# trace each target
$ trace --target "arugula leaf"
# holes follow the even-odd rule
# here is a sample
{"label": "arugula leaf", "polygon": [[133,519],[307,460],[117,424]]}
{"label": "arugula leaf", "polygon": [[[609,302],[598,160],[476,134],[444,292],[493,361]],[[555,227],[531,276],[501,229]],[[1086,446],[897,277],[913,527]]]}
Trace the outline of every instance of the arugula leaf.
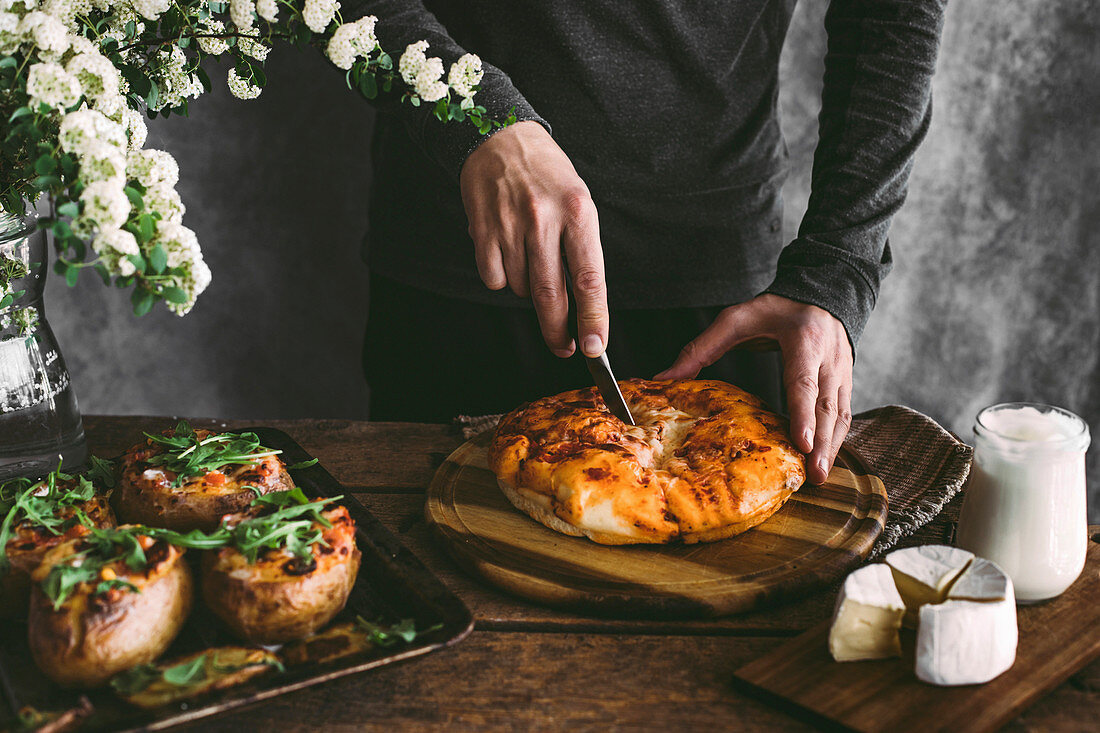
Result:
{"label": "arugula leaf", "polygon": [[165,668],[162,673],[162,678],[170,684],[177,686],[185,686],[205,679],[205,673],[206,653],[196,657],[189,662],[185,662]]}
{"label": "arugula leaf", "polygon": [[315,465],[319,462],[319,458],[313,458],[308,460],[304,461],[288,466],[288,470],[298,470],[310,467]]}
{"label": "arugula leaf", "polygon": [[377,623],[372,623],[360,616],[356,616],[356,625],[367,634],[370,641],[378,646],[387,647],[392,646],[401,641],[409,644],[419,636],[442,628],[442,623],[421,631],[417,631],[415,627],[415,620],[410,618],[403,619],[388,627]]}
{"label": "arugula leaf", "polygon": [[187,480],[230,465],[255,465],[265,458],[279,454],[283,451],[264,447],[255,433],[222,433],[200,438],[186,421],[180,421],[171,435],[145,434],[153,443],[162,447],[163,452],[148,458],[146,463],[161,467],[176,474],[174,486],[179,487]]}
{"label": "arugula leaf", "polygon": [[95,591],[96,596],[105,593],[113,589],[119,589],[132,591],[140,594],[140,590],[132,583],[123,579],[114,578],[116,579],[101,581],[96,587]]}
{"label": "arugula leaf", "polygon": [[110,686],[120,695],[129,696],[142,691],[155,681],[161,678],[161,671],[155,664],[142,664],[131,668],[115,676],[110,682]]}
{"label": "arugula leaf", "polygon": [[98,483],[107,489],[114,488],[116,484],[116,480],[114,472],[114,465],[111,461],[94,456],[88,457],[91,467],[86,474],[93,483]]}
{"label": "arugula leaf", "polygon": [[[41,583],[42,590],[52,602],[54,610],[58,610],[81,584],[94,582],[101,577],[101,571],[104,567],[120,561],[136,572],[142,570],[147,566],[147,558],[138,538],[141,528],[113,528],[103,529],[93,528],[81,541],[81,549],[53,566]],[[128,582],[114,579],[97,583],[94,593],[98,595],[114,588],[138,590]]]}

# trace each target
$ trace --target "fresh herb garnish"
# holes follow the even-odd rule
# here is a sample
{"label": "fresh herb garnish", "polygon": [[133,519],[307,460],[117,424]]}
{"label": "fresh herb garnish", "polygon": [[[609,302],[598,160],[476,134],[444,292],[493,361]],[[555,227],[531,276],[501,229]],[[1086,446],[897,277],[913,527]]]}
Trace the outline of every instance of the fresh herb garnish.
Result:
{"label": "fresh herb garnish", "polygon": [[297,470],[307,468],[317,464],[320,459],[314,458],[304,461],[288,466],[288,470]]}
{"label": "fresh herb garnish", "polygon": [[115,676],[109,684],[119,694],[126,697],[138,694],[157,682],[163,681],[169,685],[182,688],[195,686],[207,680],[207,663],[209,659],[211,670],[218,673],[232,673],[244,669],[260,666],[270,666],[281,672],[285,671],[283,664],[273,655],[266,656],[262,659],[244,664],[222,664],[219,657],[219,650],[213,650],[203,653],[189,660],[165,667],[154,664],[138,665]]}
{"label": "fresh herb garnish", "polygon": [[181,547],[204,550],[233,546],[242,553],[250,564],[255,562],[264,549],[284,549],[304,561],[312,560],[312,546],[317,543],[324,544],[322,530],[315,525],[327,528],[332,524],[320,514],[327,505],[344,497],[341,496],[310,501],[301,489],[297,487],[287,491],[274,492],[257,497],[252,503],[252,507],[274,507],[275,511],[258,516],[245,518],[232,527],[224,525],[211,532],[196,530],[184,533],[152,527],[140,527],[141,533]]}
{"label": "fresh herb garnish", "polygon": [[255,433],[248,432],[239,434],[227,433],[214,434],[201,438],[186,421],[180,421],[171,435],[145,434],[153,443],[162,447],[163,452],[145,459],[148,464],[161,467],[176,474],[174,486],[179,487],[188,479],[206,474],[229,465],[256,465],[264,458],[277,455],[283,451],[264,447]]}
{"label": "fresh herb garnish", "polygon": [[372,623],[360,616],[356,616],[356,624],[368,637],[373,644],[384,647],[392,646],[401,641],[409,644],[419,636],[442,628],[442,623],[421,631],[416,631],[414,619],[407,618],[389,626],[385,626],[380,623]]}
{"label": "fresh herb garnish", "polygon": [[[92,528],[89,534],[81,539],[81,549],[53,566],[41,584],[42,590],[52,602],[54,610],[58,610],[80,584],[93,582],[102,578],[103,567],[122,561],[132,570],[139,571],[146,567],[147,559],[139,538],[142,528]],[[127,588],[139,593],[137,588],[130,583],[111,578],[97,584],[95,593],[99,594],[115,588]]]}
{"label": "fresh herb garnish", "polygon": [[92,522],[83,511],[77,509],[68,516],[61,516],[61,510],[92,499],[97,494],[93,481],[100,480],[102,472],[110,473],[110,462],[92,457],[93,468],[85,475],[75,477],[61,471],[60,466],[44,478],[36,481],[26,478],[12,479],[0,485],[0,512],[4,512],[4,518],[0,526],[0,575],[5,573],[9,564],[6,551],[7,545],[14,534],[16,526],[25,520],[54,535],[60,535],[77,523],[92,527]]}

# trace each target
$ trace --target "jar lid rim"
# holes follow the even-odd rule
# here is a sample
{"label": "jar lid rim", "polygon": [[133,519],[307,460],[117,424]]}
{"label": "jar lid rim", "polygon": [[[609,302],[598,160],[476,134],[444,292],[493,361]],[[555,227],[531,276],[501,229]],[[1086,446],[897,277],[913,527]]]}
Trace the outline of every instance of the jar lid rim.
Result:
{"label": "jar lid rim", "polygon": [[[979,436],[986,433],[1009,444],[1018,446],[1037,445],[1052,448],[1091,440],[1088,423],[1078,415],[1064,408],[1043,403],[1019,401],[1000,403],[988,406],[979,411],[975,419],[974,435]],[[1077,428],[1075,432],[1062,436],[1055,440],[1041,442],[1004,433],[989,425],[983,418],[990,413],[1023,408],[1031,408],[1044,413],[1056,413],[1071,420]]]}

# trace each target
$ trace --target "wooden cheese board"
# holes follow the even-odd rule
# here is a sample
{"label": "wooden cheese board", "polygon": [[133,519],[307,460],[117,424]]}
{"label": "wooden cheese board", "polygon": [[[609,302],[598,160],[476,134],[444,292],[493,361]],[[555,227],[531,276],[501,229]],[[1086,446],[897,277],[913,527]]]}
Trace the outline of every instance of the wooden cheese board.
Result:
{"label": "wooden cheese board", "polygon": [[425,516],[457,563],[500,588],[535,602],[597,615],[662,618],[703,618],[743,611],[798,596],[838,580],[868,555],[883,528],[887,513],[887,494],[882,482],[863,468],[854,453],[844,449],[824,486],[804,485],[772,518],[744,534],[715,543],[611,547],[552,531],[513,507],[501,491],[486,462],[491,430],[463,444],[446,459],[429,486]]}
{"label": "wooden cheese board", "polygon": [[914,673],[914,631],[902,631],[903,658],[841,663],[833,661],[827,649],[828,621],[789,641],[766,656],[738,669],[734,676],[757,697],[762,695],[782,708],[806,715],[816,724],[869,733],[940,730],[962,733],[979,733],[996,730],[1100,654],[1100,527],[1091,527],[1086,567],[1075,583],[1062,595],[1046,603],[1018,606],[1019,639],[1016,660],[1011,669],[986,684],[955,687],[938,687],[919,682]]}

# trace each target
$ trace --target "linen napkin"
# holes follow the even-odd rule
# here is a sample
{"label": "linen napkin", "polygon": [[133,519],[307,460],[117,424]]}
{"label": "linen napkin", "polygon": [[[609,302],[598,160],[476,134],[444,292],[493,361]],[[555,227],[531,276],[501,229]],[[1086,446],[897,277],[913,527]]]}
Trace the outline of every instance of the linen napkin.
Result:
{"label": "linen napkin", "polygon": [[[961,490],[969,474],[973,449],[959,440],[930,417],[904,406],[889,405],[858,414],[854,418],[845,446],[861,460],[867,470],[880,478],[886,487],[889,501],[887,523],[869,558],[873,560],[894,547],[897,543],[934,519]],[[460,416],[454,420],[467,439],[495,428],[502,415]]]}

